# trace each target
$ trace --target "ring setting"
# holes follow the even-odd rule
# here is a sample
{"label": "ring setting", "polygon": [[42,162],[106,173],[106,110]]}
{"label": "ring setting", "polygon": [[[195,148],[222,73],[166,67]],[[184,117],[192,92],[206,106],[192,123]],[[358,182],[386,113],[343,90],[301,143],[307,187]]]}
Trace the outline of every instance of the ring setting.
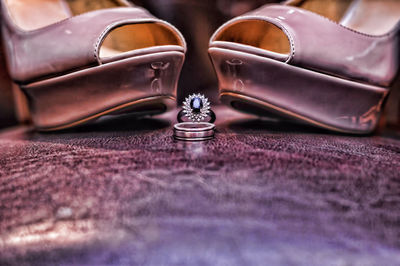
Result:
{"label": "ring setting", "polygon": [[183,103],[183,112],[188,119],[199,122],[203,120],[209,115],[210,109],[210,104],[208,100],[204,95],[198,94],[192,94],[187,97]]}
{"label": "ring setting", "polygon": [[[208,99],[204,95],[200,94],[192,94],[185,98],[185,100],[183,103],[183,108],[178,114],[177,118],[179,122],[188,122],[182,118],[186,118],[186,120],[194,122],[207,122],[213,123],[216,119],[215,114],[211,109],[210,103]],[[208,116],[209,120],[207,121],[206,120]]]}

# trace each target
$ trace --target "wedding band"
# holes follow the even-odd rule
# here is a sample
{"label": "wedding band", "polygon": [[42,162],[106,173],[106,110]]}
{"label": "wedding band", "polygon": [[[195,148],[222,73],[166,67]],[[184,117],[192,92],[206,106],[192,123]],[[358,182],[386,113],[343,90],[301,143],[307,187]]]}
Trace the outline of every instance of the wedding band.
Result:
{"label": "wedding band", "polygon": [[178,140],[191,141],[199,141],[208,140],[213,138],[215,133],[215,125],[211,123],[207,122],[183,122],[174,125],[174,138]]}

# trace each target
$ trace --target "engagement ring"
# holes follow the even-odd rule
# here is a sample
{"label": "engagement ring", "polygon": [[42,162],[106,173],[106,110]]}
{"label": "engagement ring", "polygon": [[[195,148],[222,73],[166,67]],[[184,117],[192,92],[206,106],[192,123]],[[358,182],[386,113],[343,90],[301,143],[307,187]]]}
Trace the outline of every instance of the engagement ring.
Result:
{"label": "engagement ring", "polygon": [[215,133],[215,126],[213,123],[216,119],[215,113],[211,109],[210,102],[204,95],[200,94],[192,94],[187,97],[183,103],[183,109],[177,114],[177,120],[181,122],[174,125],[174,138],[178,140],[191,141],[199,141],[208,140],[213,138]]}
{"label": "engagement ring", "polygon": [[[185,118],[190,121],[197,122],[206,122],[213,123],[216,119],[215,113],[211,109],[209,100],[205,96],[201,94],[192,94],[187,97],[183,103],[183,108],[178,114],[177,118],[179,122],[187,122],[182,119]],[[207,119],[208,117],[208,121],[206,121]]]}

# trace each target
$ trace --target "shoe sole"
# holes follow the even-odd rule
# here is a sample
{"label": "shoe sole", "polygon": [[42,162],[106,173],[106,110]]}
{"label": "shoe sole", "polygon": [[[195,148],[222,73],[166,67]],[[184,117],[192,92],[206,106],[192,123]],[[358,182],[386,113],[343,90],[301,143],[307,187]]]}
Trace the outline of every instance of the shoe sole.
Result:
{"label": "shoe sole", "polygon": [[178,80],[184,59],[184,53],[176,51],[169,51],[133,57],[97,66],[37,82],[20,86],[23,91],[27,96],[32,120],[38,131],[50,131],[64,129],[83,124],[105,115],[123,112],[131,112],[143,115],[153,115],[165,112],[173,108],[176,102],[176,90]]}
{"label": "shoe sole", "polygon": [[211,47],[209,51],[219,82],[219,95],[222,102],[227,105],[240,111],[262,116],[267,115],[271,113],[292,118],[309,124],[338,132],[356,134],[370,134],[377,126],[384,102],[387,97],[389,89],[347,80],[294,66],[272,59],[239,51],[223,48]]}

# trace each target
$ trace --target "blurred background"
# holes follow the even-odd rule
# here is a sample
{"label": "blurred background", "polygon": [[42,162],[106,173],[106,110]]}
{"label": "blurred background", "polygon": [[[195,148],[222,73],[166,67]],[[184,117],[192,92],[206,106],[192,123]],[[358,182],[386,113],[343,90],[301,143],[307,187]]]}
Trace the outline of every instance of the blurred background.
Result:
{"label": "blurred background", "polygon": [[8,74],[5,63],[3,51],[2,42],[0,42],[0,128],[13,125],[17,123],[17,119],[12,88],[11,81]]}

